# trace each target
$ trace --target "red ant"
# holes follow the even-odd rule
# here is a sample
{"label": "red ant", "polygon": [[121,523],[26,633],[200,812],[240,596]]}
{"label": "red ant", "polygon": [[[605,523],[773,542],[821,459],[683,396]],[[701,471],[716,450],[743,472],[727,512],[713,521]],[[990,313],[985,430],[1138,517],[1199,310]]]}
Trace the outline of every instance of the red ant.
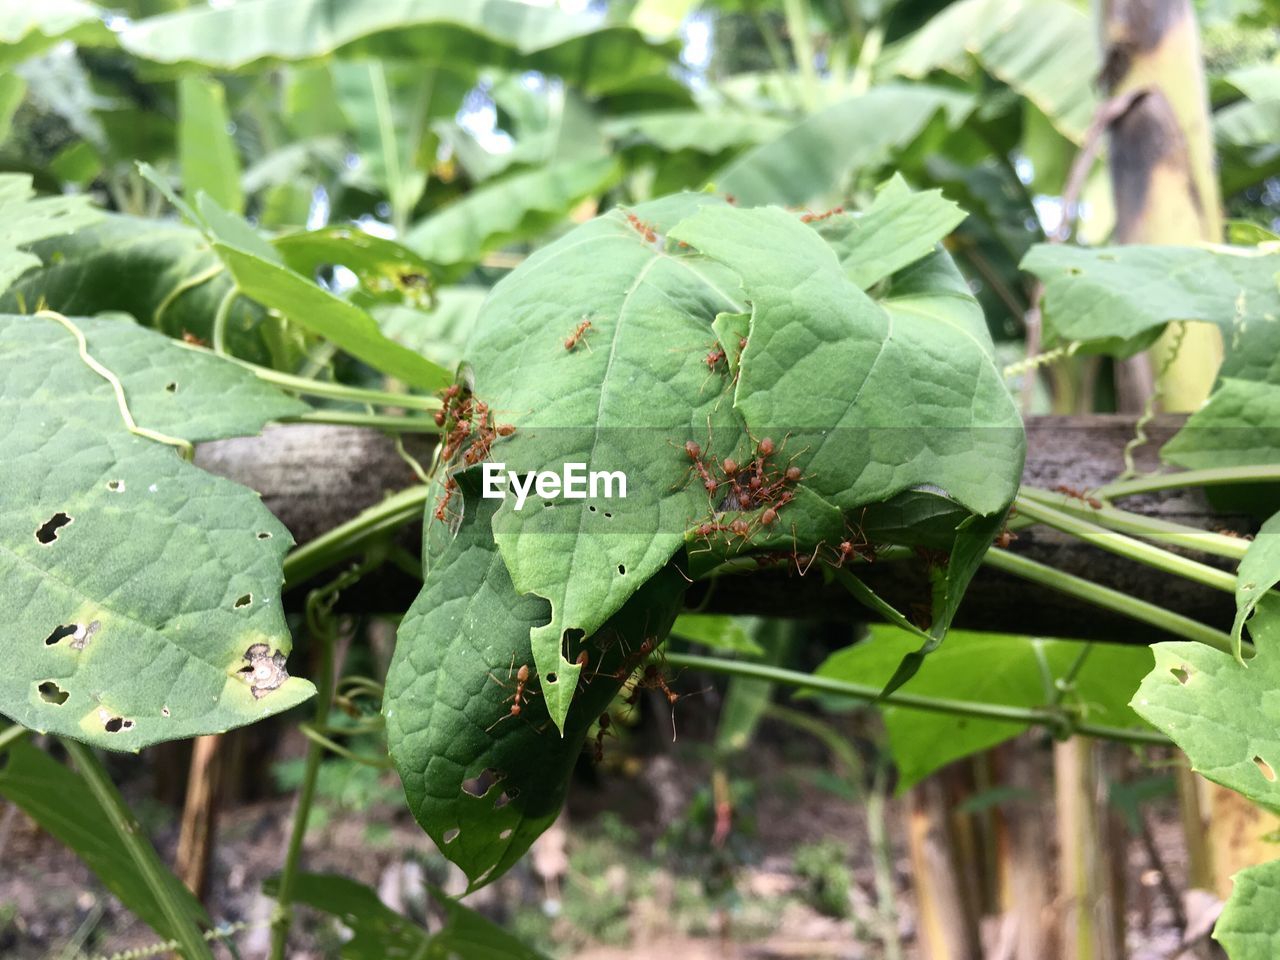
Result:
{"label": "red ant", "polygon": [[643,236],[646,241],[652,243],[656,241],[656,232],[653,226],[641,220],[633,213],[627,213],[626,218],[630,225],[639,233]]}
{"label": "red ant", "polygon": [[705,358],[705,362],[709,370],[715,370],[721,362],[725,361],[727,357],[723,347],[717,344],[708,352]]}
{"label": "red ant", "polygon": [[1070,486],[1064,484],[1060,484],[1053,489],[1056,492],[1072,498],[1081,500],[1094,509],[1101,509],[1103,505],[1100,500],[1088,495],[1086,491]]}
{"label": "red ant", "polygon": [[800,217],[801,222],[806,223],[821,221],[826,219],[834,215],[843,213],[844,209],[841,205],[822,213],[817,213],[807,212]]}
{"label": "red ant", "polygon": [[[515,674],[516,681],[513,694],[502,701],[503,704],[511,702],[509,711],[488,727],[485,732],[487,733],[504,720],[510,717],[519,717],[522,711],[523,705],[533,693],[526,691],[526,687],[531,678],[531,673],[527,664],[523,664]],[[489,678],[505,689],[510,689],[510,685],[499,680],[490,671]],[[512,658],[512,667],[514,667],[514,652]],[[509,681],[511,674],[510,668],[508,677]]]}
{"label": "red ant", "polygon": [[589,349],[589,345],[585,339],[586,334],[591,331],[592,325],[592,321],[584,319],[580,322],[575,330],[570,336],[565,339],[564,344],[566,351],[573,351],[580,342]]}
{"label": "red ant", "polygon": [[993,542],[993,545],[999,548],[1008,548],[1013,541],[1017,539],[1017,535],[1007,528],[1002,529]]}
{"label": "red ant", "polygon": [[594,751],[595,764],[602,764],[604,757],[604,749],[603,744],[605,736],[610,735],[610,730],[612,723],[612,719],[608,713],[604,712],[599,717],[597,722],[598,726],[596,735]]}

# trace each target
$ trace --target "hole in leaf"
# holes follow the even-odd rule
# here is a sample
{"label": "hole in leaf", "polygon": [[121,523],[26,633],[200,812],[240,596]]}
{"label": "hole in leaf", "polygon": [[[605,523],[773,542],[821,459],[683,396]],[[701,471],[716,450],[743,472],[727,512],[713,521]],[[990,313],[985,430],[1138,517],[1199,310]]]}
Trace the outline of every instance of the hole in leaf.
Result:
{"label": "hole in leaf", "polygon": [[135,725],[133,720],[116,716],[106,720],[104,724],[104,729],[109,733],[115,733],[129,730]]}
{"label": "hole in leaf", "polygon": [[499,839],[506,840],[511,836],[513,832],[512,828],[507,828],[499,833]]}
{"label": "hole in leaf", "polygon": [[161,716],[165,718],[169,718],[171,716],[171,712],[167,705],[162,705],[161,710]]}
{"label": "hole in leaf", "polygon": [[613,516],[611,512],[607,511],[605,511],[603,515],[605,518],[612,519]]}
{"label": "hole in leaf", "polygon": [[60,706],[66,702],[70,695],[51,679],[50,680],[40,683],[37,689],[41,699],[47,703]]}
{"label": "hole in leaf", "polygon": [[257,534],[257,540],[264,540],[271,539],[272,535],[270,532],[262,531]]}
{"label": "hole in leaf", "polygon": [[1259,756],[1254,756],[1253,761],[1265,779],[1270,782],[1275,782],[1277,778],[1276,772],[1264,759]]}
{"label": "hole in leaf", "polygon": [[511,797],[507,792],[503,791],[499,795],[495,801],[494,806],[495,809],[500,809],[511,803]]}
{"label": "hole in leaf", "polygon": [[177,382],[169,382],[164,388],[166,392],[172,393],[176,393],[178,389],[178,385]]}
{"label": "hole in leaf", "polygon": [[264,643],[256,643],[247,648],[243,658],[246,663],[235,672],[248,683],[255,699],[260,699],[282,686],[289,679],[285,655],[278,651],[272,653],[268,645]]}
{"label": "hole in leaf", "polygon": [[71,523],[73,518],[62,512],[58,512],[36,530],[35,535],[37,541],[43,545],[47,545],[57,540],[57,530]]}
{"label": "hole in leaf", "polygon": [[77,625],[73,635],[74,639],[71,645],[74,649],[83,650],[101,626],[100,621],[96,620],[90,622],[87,626]]}
{"label": "hole in leaf", "polygon": [[460,828],[455,827],[448,830],[443,834],[442,839],[443,843],[447,845],[453,842],[457,838],[460,833]]}
{"label": "hole in leaf", "polygon": [[502,778],[500,772],[491,768],[487,768],[478,775],[463,781],[462,786],[463,791],[473,797],[482,797]]}
{"label": "hole in leaf", "polygon": [[619,564],[617,568],[619,575],[626,575],[626,570],[625,565]]}
{"label": "hole in leaf", "polygon": [[234,606],[237,610],[248,606],[252,603],[252,595],[250,592],[239,597],[235,602]]}
{"label": "hole in leaf", "polygon": [[557,675],[554,671],[546,675],[546,682],[553,685],[557,682]]}
{"label": "hole in leaf", "polygon": [[1179,683],[1184,685],[1189,681],[1190,673],[1184,665],[1183,667],[1179,667],[1171,668],[1170,672]]}
{"label": "hole in leaf", "polygon": [[57,626],[44,641],[45,645],[54,645],[66,637],[75,635],[81,628],[79,625],[75,624]]}
{"label": "hole in leaf", "polygon": [[110,491],[119,493],[120,492],[124,492],[125,488],[125,481],[118,479],[112,480],[107,483],[107,487]]}
{"label": "hole in leaf", "polygon": [[589,505],[588,508],[590,512],[597,512],[597,508],[593,505]]}

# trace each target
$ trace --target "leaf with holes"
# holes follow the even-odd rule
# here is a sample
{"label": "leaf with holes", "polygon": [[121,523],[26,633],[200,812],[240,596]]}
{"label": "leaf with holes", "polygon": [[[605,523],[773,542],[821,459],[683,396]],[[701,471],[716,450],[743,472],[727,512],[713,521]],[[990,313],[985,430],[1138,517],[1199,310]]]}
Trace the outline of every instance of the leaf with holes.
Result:
{"label": "leaf with holes", "polygon": [[529,632],[549,620],[549,604],[538,596],[517,594],[491,534],[498,502],[468,492],[457,536],[432,563],[420,594],[399,627],[394,658],[387,675],[384,705],[389,751],[403,782],[411,811],[446,856],[464,870],[473,889],[507,870],[555,819],[564,801],[568,778],[591,725],[612,700],[623,681],[616,674],[624,660],[634,669],[645,637],[665,637],[681,597],[683,581],[669,568],[653,578],[581,647],[589,657],[561,735],[550,720],[547,698],[538,692]]}
{"label": "leaf with holes", "polygon": [[1219,942],[1232,960],[1271,960],[1280,954],[1280,927],[1275,922],[1280,913],[1280,859],[1264,864],[1247,868],[1232,876],[1232,891],[1214,927],[1213,938]]}
{"label": "leaf with holes", "polygon": [[[1239,655],[1244,625],[1254,615],[1263,599],[1280,583],[1280,514],[1276,514],[1263,524],[1240,563],[1237,574],[1236,603],[1237,609],[1232,628],[1232,637]],[[1272,597],[1272,603],[1280,603],[1280,597]]]}
{"label": "leaf with holes", "polygon": [[1178,744],[1197,772],[1265,807],[1280,811],[1280,784],[1276,783],[1280,762],[1280,667],[1275,648],[1280,637],[1259,637],[1266,630],[1262,622],[1268,615],[1274,623],[1280,610],[1261,604],[1250,622],[1250,631],[1258,642],[1256,655],[1243,663],[1226,653],[1199,643],[1167,642],[1152,646],[1156,663],[1131,701],[1134,709]]}
{"label": "leaf with holes", "polygon": [[0,174],[0,294],[26,272],[41,265],[40,257],[23,248],[37,241],[73,232],[92,223],[101,216],[84,197],[35,198],[30,175],[22,174]]}
{"label": "leaf with holes", "polygon": [[[341,945],[338,955],[342,960],[390,960],[394,958],[437,958],[456,957],[468,960],[540,960],[541,954],[525,946],[488,919],[451,898],[435,887],[428,887],[432,900],[444,913],[444,921],[433,933],[385,905],[374,890],[340,875],[303,873],[294,878],[293,899],[337,918],[351,931],[351,937]],[[279,887],[278,877],[272,877],[263,886],[268,896],[275,896]]]}
{"label": "leaf with holes", "polygon": [[[70,736],[112,749],[135,750],[155,742],[226,730],[289,708],[313,694],[309,682],[288,676],[284,663],[290,644],[279,594],[289,534],[252,491],[194,468],[170,446],[130,432],[110,383],[81,359],[73,331],[48,314],[0,319],[0,481],[10,494],[0,507],[0,617],[9,625],[5,651],[10,665],[0,680],[0,710],[29,728]],[[268,420],[306,409],[234,365],[123,321],[79,318],[67,321],[85,335],[90,357],[119,377],[132,415],[142,427],[192,442],[255,432]]]}
{"label": "leaf with holes", "polygon": [[[21,810],[42,828],[76,853],[116,898],[161,936],[173,936],[172,927],[153,891],[120,838],[110,818],[79,774],[28,742],[18,742],[0,752],[0,795]],[[170,873],[162,879],[171,887],[170,893],[188,914],[205,926],[211,925],[204,909],[187,888]]]}
{"label": "leaf with holes", "polygon": [[475,391],[517,428],[495,444],[490,458],[516,474],[547,470],[550,465],[578,463],[587,471],[624,473],[625,497],[601,484],[590,498],[553,500],[505,498],[494,522],[495,539],[517,591],[551,601],[550,621],[533,626],[533,658],[555,723],[564,723],[580,672],[562,648],[573,635],[592,634],[684,545],[685,530],[710,513],[711,501],[684,448],[687,441],[700,445],[703,459],[734,448],[742,428],[727,399],[730,377],[725,369],[708,369],[707,354],[717,343],[712,323],[718,313],[742,311],[734,293],[738,283],[730,271],[687,250],[666,249],[655,236],[700,206],[724,204],[705,194],[685,194],[596,218],[535,254],[494,288],[480,315],[468,348]]}

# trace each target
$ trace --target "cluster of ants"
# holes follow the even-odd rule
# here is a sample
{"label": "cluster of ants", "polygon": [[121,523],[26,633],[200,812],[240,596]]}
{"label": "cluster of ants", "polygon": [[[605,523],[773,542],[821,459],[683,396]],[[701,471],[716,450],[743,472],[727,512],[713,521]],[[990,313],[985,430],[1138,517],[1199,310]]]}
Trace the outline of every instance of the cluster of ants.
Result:
{"label": "cluster of ants", "polygon": [[[444,406],[434,413],[435,424],[442,428],[444,440],[439,453],[441,464],[447,465],[459,458],[464,466],[473,466],[488,458],[492,445],[497,437],[508,437],[516,431],[512,424],[498,424],[487,404],[473,397],[470,391],[457,383],[440,392]],[[457,481],[451,473],[446,472],[443,494],[434,511],[435,519],[444,522],[448,517],[448,506],[457,487]]]}
{"label": "cluster of ants", "polygon": [[[658,637],[645,637],[636,651],[627,653],[617,669],[605,675],[618,683],[625,694],[622,701],[630,709],[638,703],[643,689],[659,689],[673,710],[682,696],[671,687],[662,664]],[[503,705],[510,704],[509,709],[485,730],[486,734],[505,720],[520,717],[530,698],[537,694],[529,687],[536,674],[526,663],[515,668],[514,653],[506,682],[490,673],[489,678],[497,685],[512,692],[502,701]],[[598,716],[594,747],[594,758],[598,764],[604,759],[604,739],[610,732],[614,721],[607,709]],[[583,670],[579,682],[589,684],[601,675],[599,670],[589,675],[585,672],[590,663],[590,656],[585,648],[579,652],[575,662]],[[607,635],[601,643],[601,652],[606,651],[615,641],[613,636]]]}

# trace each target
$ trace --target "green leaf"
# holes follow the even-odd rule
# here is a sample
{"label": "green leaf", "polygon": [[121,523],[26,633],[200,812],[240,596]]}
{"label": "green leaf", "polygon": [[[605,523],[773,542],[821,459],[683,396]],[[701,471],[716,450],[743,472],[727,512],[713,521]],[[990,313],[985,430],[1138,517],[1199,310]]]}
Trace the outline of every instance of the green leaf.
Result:
{"label": "green leaf", "polygon": [[27,83],[15,73],[0,74],[0,144],[7,138],[10,131],[10,125],[14,114],[22,102],[27,92]]}
{"label": "green leaf", "polygon": [[820,111],[797,123],[775,140],[747,152],[715,177],[716,188],[748,204],[767,203],[803,204],[827,192],[841,189],[850,172],[877,168],[888,162],[896,152],[915,142],[937,116],[950,128],[961,124],[975,106],[968,95],[941,87],[884,85]]}
{"label": "green leaf", "polygon": [[305,277],[316,277],[322,269],[343,266],[354,273],[360,284],[362,294],[372,300],[395,303],[405,301],[420,305],[429,302],[434,288],[434,265],[396,241],[379,237],[352,226],[331,226],[316,230],[288,233],[272,241],[289,268]]}
{"label": "green leaf", "polygon": [[[79,775],[30,743],[19,741],[0,755],[0,795],[21,809],[42,828],[74,852],[114,896],[163,938],[175,935],[146,879],[121,841],[109,818]],[[171,894],[193,918],[206,927],[210,925],[208,916],[190,891],[169,874]]]}
{"label": "green leaf", "polygon": [[1242,663],[1227,653],[1193,642],[1163,642],[1152,647],[1156,663],[1131,701],[1134,709],[1177,743],[1197,772],[1269,809],[1280,810],[1280,712],[1274,693],[1280,685],[1280,664],[1274,646],[1279,637],[1258,637],[1266,629],[1264,617],[1274,626],[1280,616],[1280,605],[1270,606],[1264,601],[1254,614],[1249,627],[1257,643],[1255,656]]}
{"label": "green leaf", "polygon": [[415,225],[406,236],[404,242],[427,260],[453,268],[445,275],[449,278],[459,277],[488,252],[510,242],[537,237],[564,220],[569,211],[585,198],[601,193],[621,179],[621,168],[615,158],[602,157],[560,162],[537,170],[520,172],[482,185]]}
{"label": "green leaf", "polygon": [[[592,634],[684,545],[685,530],[710,511],[709,495],[692,477],[684,444],[692,439],[711,453],[733,449],[741,429],[724,397],[729,378],[709,371],[704,358],[716,339],[710,323],[719,312],[739,312],[743,305],[730,298],[735,282],[725,269],[687,251],[661,249],[632,227],[619,210],[583,225],[529,258],[495,287],[483,309],[468,348],[476,391],[495,410],[506,411],[517,432],[495,445],[491,458],[516,472],[548,469],[549,464],[584,463],[588,471],[622,471],[627,477],[627,498],[562,501],[549,510],[536,503],[517,511],[514,497],[506,497],[494,525],[495,537],[518,593],[533,593],[552,602],[551,620],[534,630],[533,655],[554,720],[564,721],[579,669],[562,655],[562,638],[567,630]],[[706,194],[687,194],[639,206],[630,214],[664,229],[699,206],[722,203]],[[582,345],[567,351],[563,341],[586,319],[592,324]]]}
{"label": "green leaf", "polygon": [[[434,934],[385,905],[374,890],[340,875],[303,873],[295,877],[294,900],[340,919],[352,934],[339,950],[340,960],[384,960],[391,957],[420,958],[424,960],[442,960],[453,957],[481,960],[538,960],[542,955],[528,948],[483,916],[447,896],[435,887],[430,888],[433,901],[444,911],[444,923]],[[278,877],[272,877],[263,885],[267,894],[274,897],[279,885]]]}
{"label": "green leaf", "polygon": [[1047,332],[1064,341],[1135,342],[1135,338],[1155,332],[1171,321],[1204,321],[1220,325],[1229,349],[1236,338],[1255,327],[1275,326],[1280,313],[1280,290],[1275,279],[1280,267],[1280,254],[1251,249],[1221,246],[1191,247],[1134,245],[1092,248],[1040,244],[1031,249],[1021,266],[1045,283],[1044,318]]}
{"label": "green leaf", "polygon": [[133,23],[119,36],[122,47],[140,58],[167,65],[202,65],[218,71],[260,70],[285,62],[309,60],[334,54],[346,59],[395,58],[420,62],[533,70],[559,75],[571,86],[597,92],[664,70],[678,54],[678,44],[649,42],[633,27],[603,26],[590,14],[574,15],[511,0],[381,0],[373,4],[333,4],[328,0],[244,0],[231,6],[219,8],[198,7]]}
{"label": "green leaf", "polygon": [[687,150],[713,155],[734,147],[769,142],[782,135],[790,127],[786,121],[762,113],[695,110],[672,110],[627,114],[606,120],[600,125],[606,135],[627,145],[636,142],[646,142],[670,153]]}
{"label": "green leaf", "polygon": [[[944,645],[924,659],[917,673],[903,688],[906,693],[980,703],[1032,708],[1052,705],[1058,680],[1066,677],[1086,646],[1083,642],[954,630]],[[1026,724],[972,717],[957,717],[889,705],[880,706],[900,779],[898,791],[905,791],[936,770],[957,759],[980,752],[1022,733]],[[1077,710],[1087,722],[1119,727],[1144,727],[1127,704],[1151,664],[1145,648],[1092,643],[1082,667],[1063,700],[1064,708]],[[906,655],[914,652],[919,642],[915,636],[887,625],[873,625],[869,639],[833,653],[815,671],[818,676],[874,685],[886,683]]]}
{"label": "green leaf", "polygon": [[760,628],[761,623],[757,618],[710,614],[682,613],[676,620],[671,630],[672,636],[679,637],[687,641],[704,645],[714,650],[754,657],[764,656],[765,650],[752,637]]}
{"label": "green leaf", "polygon": [[[309,682],[287,676],[283,661],[291,645],[279,597],[283,557],[292,539],[254,492],[196,469],[164,444],[130,432],[110,383],[80,358],[74,333],[47,313],[31,317],[0,317],[0,483],[14,494],[0,509],[0,576],[9,586],[0,597],[0,615],[10,626],[7,638],[9,668],[0,681],[0,710],[22,724],[117,750],[135,750],[155,742],[224,731],[292,707],[314,693]],[[298,412],[300,405],[232,364],[119,320],[68,320],[85,334],[90,357],[118,375],[131,412],[142,427],[192,442],[258,431],[271,418]]]}
{"label": "green leaf", "polygon": [[379,329],[376,321],[363,309],[338,297],[284,266],[271,262],[243,249],[217,241],[213,248],[230,271],[240,292],[264,306],[278,311],[292,322],[328,340],[341,349],[388,375],[399,378],[410,386],[428,391],[440,389],[453,381],[452,374],[440,366],[386,338]]}
{"label": "green leaf", "polygon": [[181,77],[178,82],[178,153],[185,195],[194,199],[199,191],[204,191],[222,207],[238,213],[244,209],[244,196],[240,186],[241,168],[236,145],[229,132],[231,120],[227,110],[224,89],[215,79],[192,74]]}
{"label": "green leaf", "polygon": [[0,72],[6,71],[16,64],[32,57],[62,40],[68,40],[82,46],[109,45],[114,43],[114,36],[104,22],[104,9],[83,0],[49,0],[37,4],[27,3],[22,0],[0,0]]}
{"label": "green leaf", "polygon": [[531,673],[519,716],[511,714],[519,667],[534,667],[529,633],[549,618],[548,602],[536,596],[518,596],[490,532],[498,502],[468,494],[456,537],[431,564],[421,592],[401,624],[383,698],[389,750],[402,779],[411,811],[445,855],[465,871],[472,889],[491,881],[515,863],[557,816],[564,799],[569,775],[591,726],[620,689],[619,664],[640,649],[643,637],[664,637],[677,609],[683,581],[670,569],[651,579],[609,623],[580,645],[590,658],[590,668],[579,685],[560,736],[551,721],[546,698],[538,693]]}
{"label": "green leaf", "polygon": [[805,486],[843,510],[883,500],[925,483],[939,488],[974,513],[986,515],[1006,509],[1020,480],[1024,449],[1020,417],[992,359],[990,340],[961,323],[942,323],[931,317],[889,314],[854,285],[833,252],[814,230],[775,207],[749,210],[707,206],[672,230],[670,235],[734,267],[754,308],[748,345],[743,354],[734,405],[757,435],[776,430],[788,436],[787,454],[805,474]]}
{"label": "green leaf", "polygon": [[395,306],[377,306],[372,312],[384,334],[391,339],[449,369],[455,369],[463,357],[463,347],[470,335],[489,290],[479,286],[449,286],[437,292],[435,306],[429,310]]}
{"label": "green leaf", "polygon": [[1280,954],[1280,928],[1276,923],[1276,917],[1280,915],[1280,859],[1242,870],[1232,876],[1232,891],[1215,925],[1212,935],[1226,951],[1231,960],[1268,960]]}
{"label": "green leaf", "polygon": [[884,54],[880,71],[920,79],[939,69],[966,74],[969,58],[1033,103],[1065,136],[1080,144],[1097,107],[1093,84],[1100,71],[1095,30],[1087,12],[1064,0],[961,0],[929,19],[925,26]]}
{"label": "green leaf", "polygon": [[[1254,614],[1260,602],[1280,581],[1280,513],[1264,523],[1242,559],[1237,572],[1236,604],[1237,609],[1232,628],[1232,637],[1237,658],[1241,656],[1241,643],[1244,624]],[[1279,603],[1280,598],[1273,598]]]}
{"label": "green leaf", "polygon": [[[102,312],[122,312],[176,339],[188,333],[209,342],[217,308],[231,288],[231,278],[199,231],[179,224],[108,214],[100,222],[65,237],[37,243],[29,248],[45,266],[26,275],[0,298],[0,311],[29,312],[41,304],[67,315],[86,315]],[[252,362],[290,369],[294,366],[281,340],[279,327],[259,305],[238,297],[229,313],[227,343],[230,353]]]}
{"label": "green leaf", "polygon": [[1166,462],[1190,469],[1232,466],[1266,465],[1280,462],[1280,382],[1268,383],[1228,377],[1219,382],[1206,404],[1195,411],[1178,432],[1161,449],[1161,458]]}
{"label": "green leaf", "polygon": [[818,222],[817,230],[835,251],[850,278],[860,289],[867,290],[879,281],[933,253],[936,245],[964,220],[965,214],[957,205],[945,199],[940,191],[912,192],[899,174],[879,187],[875,200],[866,210],[856,214],[839,214]]}
{"label": "green leaf", "polygon": [[21,276],[41,263],[39,256],[22,248],[41,240],[73,232],[94,222],[100,216],[84,197],[34,198],[31,176],[23,174],[0,174],[0,293],[4,292]]}

